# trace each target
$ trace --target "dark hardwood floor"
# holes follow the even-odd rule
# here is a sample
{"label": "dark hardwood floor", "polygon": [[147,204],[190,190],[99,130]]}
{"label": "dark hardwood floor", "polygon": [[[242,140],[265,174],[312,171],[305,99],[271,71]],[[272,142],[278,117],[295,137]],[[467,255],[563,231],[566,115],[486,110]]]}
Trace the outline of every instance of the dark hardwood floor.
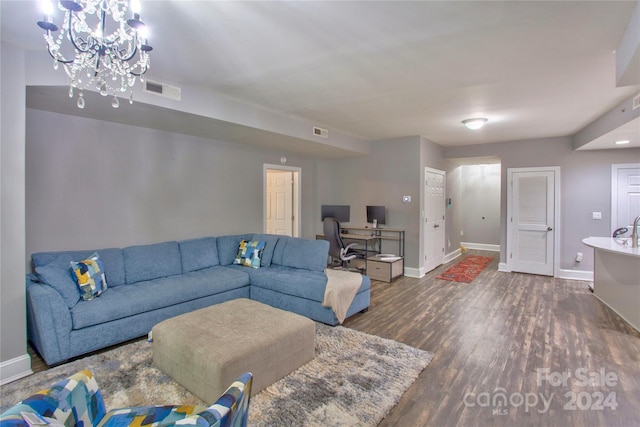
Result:
{"label": "dark hardwood floor", "polygon": [[[391,283],[373,282],[370,310],[346,320],[345,326],[435,352],[435,357],[380,426],[640,426],[640,334],[590,293],[587,282],[523,274],[497,272],[498,253],[471,251],[463,255],[475,254],[495,257],[494,261],[470,284],[435,280],[438,274],[462,258],[440,267],[420,279],[402,277]],[[508,401],[503,407],[499,398],[505,395]]]}
{"label": "dark hardwood floor", "polygon": [[[470,284],[435,280],[436,276],[462,258],[440,267],[420,279],[401,277],[390,283],[372,281],[371,306],[367,312],[347,319],[344,326],[405,343],[435,353],[433,360],[380,425],[387,426],[640,426],[640,334],[596,298],[589,290],[586,282],[523,274],[497,272],[498,253],[470,251],[463,255],[475,254],[495,257],[494,261]],[[47,368],[34,354],[34,371]]]}

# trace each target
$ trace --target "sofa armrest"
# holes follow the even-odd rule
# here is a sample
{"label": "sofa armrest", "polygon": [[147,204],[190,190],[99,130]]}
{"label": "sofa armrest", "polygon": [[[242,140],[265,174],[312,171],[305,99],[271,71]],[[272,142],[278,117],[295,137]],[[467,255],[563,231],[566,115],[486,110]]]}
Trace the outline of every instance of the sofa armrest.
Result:
{"label": "sofa armrest", "polygon": [[10,426],[29,426],[21,417],[21,411],[37,413],[45,417],[53,418],[67,426],[75,426],[79,425],[90,426],[96,426],[105,415],[105,404],[101,392],[92,372],[88,370],[83,370],[25,399],[8,410],[0,416],[0,424]]}
{"label": "sofa armrest", "polygon": [[35,282],[27,279],[26,285],[27,315],[28,337],[48,365],[66,360],[70,352],[70,333],[72,329],[72,321],[69,309],[59,293],[49,285]]}

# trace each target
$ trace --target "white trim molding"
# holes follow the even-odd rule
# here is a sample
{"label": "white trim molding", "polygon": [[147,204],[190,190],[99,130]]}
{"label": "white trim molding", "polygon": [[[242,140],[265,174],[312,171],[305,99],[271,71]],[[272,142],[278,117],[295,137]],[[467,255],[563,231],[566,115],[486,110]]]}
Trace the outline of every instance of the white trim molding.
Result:
{"label": "white trim molding", "polygon": [[415,278],[421,278],[427,273],[422,272],[420,269],[404,267],[404,276]]}
{"label": "white trim molding", "polygon": [[0,363],[0,386],[7,384],[14,381],[32,374],[31,365],[31,357],[27,354],[23,355]]}
{"label": "white trim molding", "polygon": [[456,249],[456,250],[445,255],[443,262],[445,264],[453,260],[462,255],[462,251],[461,248]]}
{"label": "white trim molding", "polygon": [[594,275],[593,271],[587,271],[564,269],[559,269],[556,277],[562,279],[574,280],[585,281],[594,281]]}
{"label": "white trim molding", "polygon": [[477,243],[467,242],[461,242],[461,246],[465,247],[467,249],[481,250],[490,251],[500,252],[500,245],[490,244]]}

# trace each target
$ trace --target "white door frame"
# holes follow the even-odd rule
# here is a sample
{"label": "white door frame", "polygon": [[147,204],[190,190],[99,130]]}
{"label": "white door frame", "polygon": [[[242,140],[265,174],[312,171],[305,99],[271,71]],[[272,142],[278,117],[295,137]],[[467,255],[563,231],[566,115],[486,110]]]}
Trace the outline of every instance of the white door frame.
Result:
{"label": "white door frame", "polygon": [[301,233],[301,168],[274,164],[263,164],[263,232],[266,232],[267,228],[267,174],[269,170],[288,171],[294,172],[294,181],[293,200],[294,204],[293,211],[294,215],[293,232],[293,237],[299,237]]}
{"label": "white door frame", "polygon": [[513,261],[510,255],[513,249],[512,242],[514,231],[513,229],[514,225],[511,220],[513,213],[513,173],[524,172],[539,172],[554,171],[554,237],[553,248],[554,252],[553,259],[553,271],[554,277],[559,277],[560,267],[559,259],[560,251],[559,245],[561,232],[560,209],[560,166],[552,166],[550,167],[536,167],[514,168],[507,168],[507,230],[506,267],[508,272],[512,272]]}
{"label": "white door frame", "polygon": [[427,235],[426,221],[425,223],[427,213],[425,207],[427,198],[426,187],[426,177],[427,173],[442,175],[443,183],[443,191],[442,195],[443,209],[443,219],[438,221],[438,227],[442,227],[442,239],[441,244],[443,251],[441,255],[441,261],[439,265],[444,264],[445,255],[444,251],[446,239],[446,209],[444,209],[446,206],[446,180],[447,176],[445,171],[428,167],[425,167],[421,187],[423,196],[421,210],[421,224],[420,228],[421,232],[421,238],[420,245],[422,248],[422,252],[419,265],[420,277],[424,276],[428,272],[425,264],[428,250],[427,246],[425,243]]}
{"label": "white door frame", "polygon": [[618,174],[620,169],[627,169],[640,168],[640,163],[627,163],[625,164],[612,164],[611,195],[611,211],[610,215],[611,221],[610,228],[612,233],[615,228],[614,222],[617,218],[618,202]]}

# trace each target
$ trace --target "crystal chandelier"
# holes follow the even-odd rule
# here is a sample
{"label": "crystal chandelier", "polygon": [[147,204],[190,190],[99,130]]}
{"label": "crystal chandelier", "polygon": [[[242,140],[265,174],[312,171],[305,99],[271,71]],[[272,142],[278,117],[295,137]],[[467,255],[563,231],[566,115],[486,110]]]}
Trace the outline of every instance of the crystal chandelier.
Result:
{"label": "crystal chandelier", "polygon": [[[45,30],[44,36],[49,53],[54,60],[54,70],[61,64],[70,80],[69,98],[74,96],[74,88],[78,90],[77,108],[84,108],[85,104],[83,90],[89,87],[95,87],[102,96],[113,95],[112,106],[117,109],[119,105],[118,94],[129,92],[129,102],[133,103],[133,87],[137,77],[142,83],[144,74],[149,68],[149,53],[153,48],[147,44],[145,25],[140,19],[140,4],[138,0],[58,0],[58,9],[64,12],[64,21],[62,30],[54,37],[59,28],[53,21],[54,6],[50,3],[44,3],[44,20],[37,23],[39,27]],[[127,13],[130,5],[131,12]]]}

